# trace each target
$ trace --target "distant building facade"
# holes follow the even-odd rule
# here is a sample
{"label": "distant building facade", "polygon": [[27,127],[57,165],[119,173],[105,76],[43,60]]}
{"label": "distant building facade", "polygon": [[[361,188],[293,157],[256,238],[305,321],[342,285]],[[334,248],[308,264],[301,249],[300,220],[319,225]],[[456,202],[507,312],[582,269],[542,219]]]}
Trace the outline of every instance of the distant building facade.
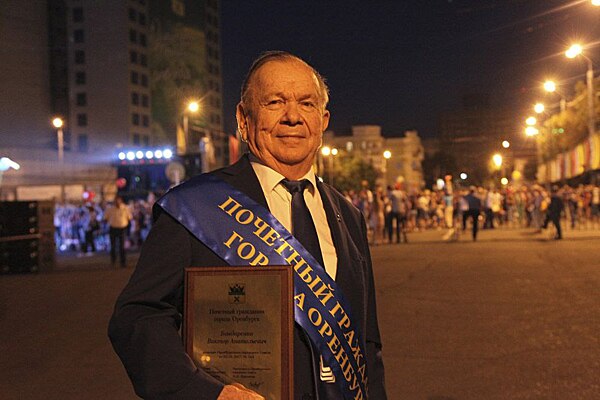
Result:
{"label": "distant building facade", "polygon": [[[324,145],[337,148],[341,152],[357,155],[380,172],[379,183],[386,185],[404,181],[405,188],[411,190],[417,190],[422,188],[424,184],[422,166],[424,155],[424,149],[416,130],[406,130],[403,137],[386,138],[382,136],[380,125],[358,125],[352,127],[350,136],[337,136],[331,131],[325,132],[323,140]],[[387,159],[383,156],[386,150],[390,152],[391,157]]]}
{"label": "distant building facade", "polygon": [[[0,32],[0,74],[3,78],[0,82],[0,156],[8,156],[21,164],[20,171],[7,171],[2,182],[0,197],[11,198],[18,197],[18,187],[47,185],[47,198],[55,197],[57,193],[75,194],[89,188],[101,194],[106,191],[113,193],[117,173],[114,167],[118,150],[149,149],[157,146],[175,148],[177,131],[187,99],[199,100],[201,108],[197,115],[189,116],[189,133],[207,137],[211,157],[211,168],[226,164],[227,138],[222,135],[220,37],[217,0],[148,0],[46,0],[6,0],[0,6],[4,17]],[[56,115],[64,120],[64,156],[62,164],[58,163],[57,131],[50,123]],[[183,72],[185,79],[167,75],[177,69]],[[196,139],[196,148],[190,147],[190,152],[200,152],[200,141]],[[186,70],[179,63],[189,60],[192,67]],[[183,82],[178,86],[168,86],[169,79]],[[173,57],[178,51],[185,51],[187,58]],[[180,41],[180,32],[186,32],[188,41]],[[39,197],[44,192],[41,188],[32,191]],[[179,103],[170,105],[166,100]]]}

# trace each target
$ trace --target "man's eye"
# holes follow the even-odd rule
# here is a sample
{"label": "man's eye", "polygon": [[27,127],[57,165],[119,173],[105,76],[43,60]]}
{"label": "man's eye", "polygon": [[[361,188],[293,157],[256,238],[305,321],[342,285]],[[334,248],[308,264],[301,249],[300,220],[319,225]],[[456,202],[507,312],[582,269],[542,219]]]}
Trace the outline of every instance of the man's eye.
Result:
{"label": "man's eye", "polygon": [[282,107],[284,103],[283,100],[279,99],[275,99],[271,100],[268,100],[266,104],[267,108],[272,109],[277,109]]}
{"label": "man's eye", "polygon": [[309,110],[313,109],[317,106],[316,105],[314,102],[310,101],[302,101],[300,104],[302,108]]}

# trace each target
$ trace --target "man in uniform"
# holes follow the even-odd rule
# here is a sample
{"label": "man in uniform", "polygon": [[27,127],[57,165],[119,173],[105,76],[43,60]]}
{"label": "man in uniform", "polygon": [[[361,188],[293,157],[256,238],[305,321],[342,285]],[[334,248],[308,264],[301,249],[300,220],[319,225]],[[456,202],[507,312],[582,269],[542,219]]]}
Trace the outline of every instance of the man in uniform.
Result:
{"label": "man in uniform", "polygon": [[[360,337],[368,379],[368,399],[386,400],[380,337],[377,320],[374,283],[365,222],[358,210],[332,188],[317,179],[312,168],[318,150],[322,143],[322,134],[329,122],[328,91],[323,78],[308,64],[294,55],[284,52],[268,52],[259,57],[252,65],[242,87],[241,100],[237,107],[238,130],[243,141],[247,142],[250,152],[235,164],[209,174],[243,193],[270,212],[287,230],[295,234],[295,208],[299,201],[308,208],[318,241],[315,249],[298,239],[322,266],[344,297],[352,312],[352,323]],[[263,398],[240,385],[224,385],[196,367],[184,350],[178,331],[182,320],[184,269],[188,267],[226,265],[225,261],[209,248],[159,204],[166,204],[160,200],[154,209],[156,222],[144,245],[134,274],[118,299],[109,328],[109,336],[133,383],[136,393],[142,397],[160,399],[259,399]],[[331,379],[331,366],[327,365],[300,324],[296,322],[294,330],[293,398],[297,400],[349,398],[343,386],[344,376]],[[194,185],[194,178],[164,195],[167,199]],[[201,185],[194,196],[203,197]]]}

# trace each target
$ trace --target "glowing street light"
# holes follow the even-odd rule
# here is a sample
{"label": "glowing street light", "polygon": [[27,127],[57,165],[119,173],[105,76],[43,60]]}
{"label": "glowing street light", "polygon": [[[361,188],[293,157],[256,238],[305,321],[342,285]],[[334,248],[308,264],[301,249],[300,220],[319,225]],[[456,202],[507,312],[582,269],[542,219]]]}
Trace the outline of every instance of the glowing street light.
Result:
{"label": "glowing street light", "polygon": [[392,155],[391,151],[387,150],[386,149],[383,153],[383,156],[385,160],[390,159]]}
{"label": "glowing street light", "polygon": [[565,52],[566,57],[572,59],[583,53],[583,47],[579,44],[573,44],[572,46],[568,48]]}
{"label": "glowing street light", "polygon": [[324,156],[329,156],[331,153],[331,148],[328,146],[323,146],[321,149],[321,154]]}
{"label": "glowing street light", "polygon": [[528,126],[525,130],[525,134],[530,137],[533,136],[537,136],[535,135],[539,134],[539,130],[536,128],[532,126]]}
{"label": "glowing street light", "polygon": [[502,185],[505,186],[509,183],[509,181],[506,177],[502,177],[500,182],[501,182]]}
{"label": "glowing street light", "polygon": [[510,147],[510,142],[506,140],[505,139],[502,143],[502,147],[506,149]]}
{"label": "glowing street light", "polygon": [[594,97],[594,74],[592,60],[588,57],[583,54],[583,47],[579,44],[573,44],[565,53],[566,57],[571,59],[580,56],[584,58],[587,62],[586,81],[587,90],[588,112],[588,135],[593,135],[595,131],[595,120]]}
{"label": "glowing street light", "polygon": [[537,119],[535,117],[531,116],[526,119],[526,124],[529,126],[533,126],[537,123]]}
{"label": "glowing street light", "polygon": [[548,80],[544,82],[543,87],[545,91],[550,92],[555,92],[556,90],[556,84],[555,82],[551,80]]}
{"label": "glowing street light", "polygon": [[193,113],[197,112],[199,109],[199,103],[195,101],[192,101],[188,103],[187,110]]}
{"label": "glowing street light", "polygon": [[545,108],[544,104],[540,103],[536,103],[534,107],[534,111],[539,114],[543,113],[545,109]]}
{"label": "glowing street light", "polygon": [[494,164],[497,168],[500,168],[502,165],[503,160],[502,155],[501,155],[497,153],[493,155],[492,160]]}

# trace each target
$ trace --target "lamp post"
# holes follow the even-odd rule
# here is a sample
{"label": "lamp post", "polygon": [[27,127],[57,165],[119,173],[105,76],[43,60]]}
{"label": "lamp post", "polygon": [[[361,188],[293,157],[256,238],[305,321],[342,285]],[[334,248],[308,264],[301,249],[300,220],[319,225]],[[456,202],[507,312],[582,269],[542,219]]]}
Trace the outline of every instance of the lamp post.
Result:
{"label": "lamp post", "polygon": [[57,129],[57,146],[59,166],[59,175],[61,191],[61,200],[65,201],[64,180],[64,136],[63,129],[64,123],[63,119],[59,117],[55,117],[52,121],[52,125]]}
{"label": "lamp post", "polygon": [[561,112],[566,110],[566,100],[564,96],[559,92],[556,89],[556,84],[553,80],[548,80],[544,82],[543,87],[546,92],[553,93],[557,93],[559,97],[559,102],[560,110]]}
{"label": "lamp post", "polygon": [[387,161],[391,158],[392,154],[391,151],[387,150],[386,149],[383,153],[383,159],[382,172],[384,180],[384,185],[387,185],[388,180],[387,177]]}
{"label": "lamp post", "polygon": [[189,132],[189,113],[194,113],[198,112],[200,107],[199,103],[195,101],[190,101],[187,105],[183,113],[183,137],[179,137],[177,146],[179,154],[183,154],[187,153],[188,145],[190,141]]}
{"label": "lamp post", "polygon": [[321,152],[322,156],[327,157],[328,161],[328,176],[329,174],[328,180],[330,185],[333,185],[333,176],[334,158],[338,153],[338,149],[336,148],[330,148],[329,146],[325,146],[321,148]]}
{"label": "lamp post", "polygon": [[588,57],[583,54],[583,47],[578,44],[573,44],[565,53],[566,57],[571,59],[580,56],[584,58],[587,62],[586,81],[587,90],[588,110],[588,134],[591,136],[595,131],[595,121],[594,98],[594,84],[593,82],[594,76],[592,60]]}

